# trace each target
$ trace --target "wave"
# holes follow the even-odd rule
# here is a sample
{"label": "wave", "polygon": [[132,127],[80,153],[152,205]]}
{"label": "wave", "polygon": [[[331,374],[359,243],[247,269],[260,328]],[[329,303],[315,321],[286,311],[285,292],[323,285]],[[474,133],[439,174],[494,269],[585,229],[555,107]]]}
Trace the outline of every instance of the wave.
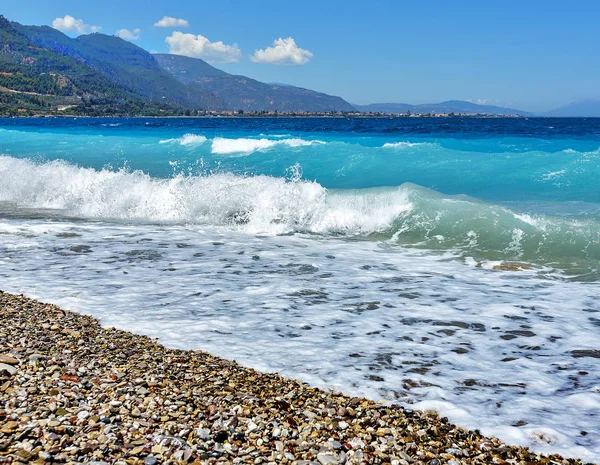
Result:
{"label": "wave", "polygon": [[481,202],[466,196],[445,196],[432,190],[408,183],[393,187],[346,190],[328,190],[316,182],[304,181],[295,176],[289,179],[266,176],[243,176],[225,173],[202,176],[176,176],[168,179],[154,178],[140,171],[114,171],[85,168],[59,161],[42,163],[0,155],[0,202],[9,202],[18,208],[37,209],[53,209],[66,216],[110,221],[208,225],[230,227],[246,232],[274,234],[299,233],[380,239],[428,249],[450,249],[481,258],[533,261],[558,264],[581,260],[600,260],[600,224],[592,220],[577,220],[546,215],[523,215],[502,206]]}
{"label": "wave", "polygon": [[382,147],[388,149],[392,148],[396,149],[401,148],[424,147],[439,147],[439,144],[435,143],[427,142],[414,142],[402,141],[399,142],[384,143]]}
{"label": "wave", "polygon": [[[232,139],[220,137],[216,137],[211,140],[211,152],[218,155],[241,154],[249,154],[257,151],[266,150],[278,146],[287,146],[292,148],[312,146],[313,145],[325,145],[326,142],[318,140],[306,140],[299,138],[287,138],[283,135],[272,135],[276,140],[264,138],[257,139],[247,138],[242,138]],[[185,134],[184,136],[177,138],[164,139],[159,141],[160,144],[178,144],[182,146],[192,146],[201,145],[209,140],[203,135],[189,134]]]}
{"label": "wave", "polygon": [[174,138],[162,140],[159,141],[160,144],[177,143],[183,146],[190,145],[199,145],[204,143],[208,140],[205,136],[192,134],[186,134],[179,138]]}
{"label": "wave", "polygon": [[290,179],[262,176],[242,176],[226,173],[203,176],[177,176],[167,179],[154,178],[140,171],[117,171],[83,168],[60,161],[36,163],[31,160],[0,156],[0,177],[7,181],[0,184],[0,201],[13,203],[20,207],[59,210],[69,216],[107,220],[235,226],[250,232],[280,233],[299,232],[363,235],[386,229],[397,217],[411,208],[403,188],[394,193],[375,189],[368,192],[350,191],[343,195],[332,195],[318,183],[298,180],[297,167],[290,167]]}
{"label": "wave", "polygon": [[570,148],[569,148],[559,151],[566,154],[572,154],[580,156],[595,156],[600,155],[600,146],[598,149],[589,151],[585,151],[577,150]]}
{"label": "wave", "polygon": [[211,150],[213,154],[217,154],[250,153],[257,151],[269,149],[276,146],[285,145],[291,147],[303,147],[315,145],[325,145],[326,142],[318,140],[307,140],[296,138],[273,140],[264,138],[258,139],[242,138],[232,139],[217,137],[212,140],[212,145]]}

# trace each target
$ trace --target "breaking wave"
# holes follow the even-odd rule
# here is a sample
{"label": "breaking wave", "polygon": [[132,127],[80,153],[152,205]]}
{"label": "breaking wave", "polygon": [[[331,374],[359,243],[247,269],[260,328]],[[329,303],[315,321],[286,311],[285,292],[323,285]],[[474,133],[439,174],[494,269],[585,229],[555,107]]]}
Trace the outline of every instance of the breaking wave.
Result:
{"label": "breaking wave", "polygon": [[478,201],[465,196],[445,196],[432,190],[408,183],[393,187],[346,190],[329,190],[314,182],[266,176],[243,176],[225,173],[202,176],[176,176],[168,179],[154,178],[140,171],[121,170],[117,171],[84,168],[61,161],[37,162],[0,155],[0,202],[10,203],[18,209],[51,209],[68,216],[111,221],[209,225],[231,227],[251,233],[281,234],[302,233],[388,240],[397,243],[431,249],[450,249],[482,258],[520,260],[562,265],[568,261],[600,260],[600,224],[593,220],[577,220],[546,215],[531,216],[516,213],[505,207]]}
{"label": "breaking wave", "polygon": [[[264,138],[257,139],[249,138],[239,138],[235,139],[231,138],[216,137],[211,140],[211,153],[219,155],[242,154],[249,154],[257,151],[266,150],[278,146],[285,146],[293,148],[310,146],[315,145],[325,145],[326,142],[318,140],[306,140],[299,138],[286,138],[282,135],[274,135],[275,140]],[[164,139],[159,141],[160,144],[178,144],[182,146],[196,146],[201,145],[209,140],[204,135],[186,134],[184,136],[177,138]]]}
{"label": "breaking wave", "polygon": [[430,148],[439,147],[439,144],[428,142],[415,142],[402,141],[398,142],[384,143],[382,148],[391,149],[407,148],[420,147],[428,147]]}
{"label": "breaking wave", "polygon": [[211,150],[213,154],[251,153],[256,151],[265,150],[277,146],[283,145],[294,148],[297,147],[304,147],[314,145],[324,145],[327,143],[319,140],[307,140],[296,138],[273,140],[264,138],[258,139],[242,138],[232,139],[217,137],[212,140],[212,145]]}
{"label": "breaking wave", "polygon": [[160,144],[177,143],[183,146],[192,145],[199,145],[204,143],[208,140],[205,136],[192,134],[186,134],[179,138],[174,138],[162,140],[159,141]]}

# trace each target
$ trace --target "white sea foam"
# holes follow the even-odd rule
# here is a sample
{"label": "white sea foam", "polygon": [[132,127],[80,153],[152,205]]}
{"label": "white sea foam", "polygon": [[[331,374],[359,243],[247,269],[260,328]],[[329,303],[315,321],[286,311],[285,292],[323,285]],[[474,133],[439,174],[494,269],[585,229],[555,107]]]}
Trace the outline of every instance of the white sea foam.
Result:
{"label": "white sea foam", "polygon": [[291,180],[266,176],[245,177],[228,173],[205,176],[178,176],[168,179],[157,179],[141,172],[97,170],[83,168],[58,161],[39,164],[28,160],[0,156],[0,201],[12,202],[21,207],[60,210],[66,215],[86,218],[165,223],[227,225],[250,232],[272,233],[301,232],[361,235],[387,230],[398,217],[412,209],[406,188],[335,192],[331,193],[316,182],[299,181],[296,166],[290,169]]}
{"label": "white sea foam", "polygon": [[[274,371],[326,388],[426,409],[433,408],[461,425],[545,452],[577,456],[593,461],[600,455],[597,410],[600,400],[598,359],[592,357],[597,346],[597,316],[600,309],[599,284],[571,282],[554,273],[547,277],[541,272],[501,272],[490,267],[464,266],[446,256],[368,241],[348,241],[308,236],[259,236],[207,226],[128,224],[2,219],[0,223],[0,274],[3,290],[23,293],[100,317],[103,324],[147,334],[172,347],[202,349],[262,370]],[[525,427],[512,426],[526,421]]]}
{"label": "white sea foam", "polygon": [[278,146],[286,146],[294,148],[301,147],[305,147],[315,145],[323,145],[327,143],[319,140],[306,140],[299,138],[294,138],[273,140],[264,138],[258,139],[243,138],[233,139],[217,137],[212,140],[212,145],[211,149],[212,153],[221,155],[239,153],[251,153],[256,151],[265,150]]}
{"label": "white sea foam", "polygon": [[393,148],[397,149],[401,148],[424,147],[435,147],[439,144],[427,142],[415,142],[401,141],[399,142],[392,142],[383,144],[382,148],[386,148],[390,149]]}
{"label": "white sea foam", "polygon": [[292,134],[268,134],[262,133],[258,135],[260,136],[258,137],[262,137],[281,138],[288,138],[293,137]]}
{"label": "white sea foam", "polygon": [[186,134],[179,138],[174,138],[162,140],[158,141],[161,144],[177,143],[183,146],[196,145],[200,145],[206,142],[207,138],[202,135],[190,134]]}
{"label": "white sea foam", "polygon": [[568,171],[565,169],[561,170],[559,170],[551,172],[546,173],[542,175],[542,179],[546,181],[551,180],[553,180],[565,174]]}
{"label": "white sea foam", "polygon": [[585,151],[577,150],[570,148],[565,149],[561,151],[562,153],[579,155],[588,156],[596,156],[600,154],[600,146],[598,149],[590,151]]}
{"label": "white sea foam", "polygon": [[[392,187],[349,190],[328,190],[316,182],[302,181],[298,164],[288,168],[288,179],[262,175],[244,176],[227,173],[217,173],[204,176],[178,175],[171,178],[154,178],[140,171],[83,168],[60,161],[36,163],[31,160],[0,156],[0,202],[10,202],[21,208],[54,210],[65,216],[125,222],[224,226],[251,233],[279,234],[288,233],[307,233],[327,235],[372,236],[421,247],[445,248],[478,254],[483,259],[521,259],[544,264],[561,260],[563,270],[567,263],[579,260],[592,260],[590,268],[600,256],[600,246],[597,242],[600,226],[594,221],[520,215],[502,207],[478,202],[473,199],[445,197],[433,191],[411,184]],[[178,170],[177,162],[171,164]]]}

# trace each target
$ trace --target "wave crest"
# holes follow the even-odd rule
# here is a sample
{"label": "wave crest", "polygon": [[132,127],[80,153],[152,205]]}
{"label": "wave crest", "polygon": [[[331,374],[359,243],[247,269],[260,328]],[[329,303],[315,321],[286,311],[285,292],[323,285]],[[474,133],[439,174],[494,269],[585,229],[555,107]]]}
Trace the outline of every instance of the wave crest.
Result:
{"label": "wave crest", "polygon": [[204,143],[208,140],[205,136],[193,134],[186,134],[179,138],[174,138],[162,140],[159,141],[160,144],[177,143],[183,146],[192,145],[199,145]]}
{"label": "wave crest", "polygon": [[232,139],[217,137],[212,140],[212,145],[211,150],[213,154],[221,154],[221,155],[237,153],[251,153],[257,151],[269,149],[276,146],[284,145],[290,147],[303,147],[315,145],[325,145],[326,142],[318,140],[307,140],[296,138],[273,140],[264,138],[258,139],[242,138]]}
{"label": "wave crest", "polygon": [[208,225],[231,227],[251,233],[281,234],[292,233],[372,237],[423,248],[453,250],[480,258],[521,260],[548,263],[561,267],[568,262],[594,262],[596,268],[600,259],[600,224],[592,220],[580,220],[551,216],[518,214],[504,207],[486,203],[464,196],[445,196],[434,191],[409,183],[394,187],[347,190],[329,190],[317,183],[299,180],[300,166],[289,168],[290,179],[267,176],[243,176],[225,173],[202,176],[177,176],[167,179],[154,178],[140,171],[114,171],[83,168],[60,161],[41,163],[0,155],[0,202],[11,202],[19,208],[54,209],[67,216],[117,221]]}
{"label": "wave crest", "polygon": [[294,174],[300,168],[291,166],[292,180],[261,175],[249,177],[225,173],[206,176],[178,176],[168,179],[153,178],[140,171],[97,171],[68,164],[62,161],[35,163],[29,160],[0,156],[0,177],[8,181],[0,184],[0,201],[16,203],[19,207],[60,210],[69,216],[110,220],[235,226],[254,233],[259,232],[278,234],[293,232],[363,235],[387,229],[399,215],[411,208],[403,189],[399,188],[393,193],[376,189],[368,193],[349,191],[342,195],[331,193],[316,182],[300,181]]}
{"label": "wave crest", "polygon": [[382,148],[391,149],[411,148],[414,147],[438,147],[438,144],[429,142],[415,142],[401,141],[399,142],[389,142],[383,144]]}

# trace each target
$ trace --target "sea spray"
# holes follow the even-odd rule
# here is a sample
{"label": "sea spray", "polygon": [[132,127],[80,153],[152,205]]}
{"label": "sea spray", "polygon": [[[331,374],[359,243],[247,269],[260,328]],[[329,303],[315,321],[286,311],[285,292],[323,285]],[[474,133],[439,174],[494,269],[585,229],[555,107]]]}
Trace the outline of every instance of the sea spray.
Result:
{"label": "sea spray", "polygon": [[408,183],[395,187],[340,190],[329,190],[315,182],[301,180],[302,170],[299,164],[289,167],[287,179],[265,176],[245,176],[223,173],[201,176],[177,174],[170,178],[154,178],[139,170],[96,170],[76,166],[60,161],[37,163],[30,160],[0,156],[0,175],[4,181],[0,186],[0,201],[9,202],[23,208],[56,210],[66,216],[110,221],[173,224],[190,224],[229,227],[249,233],[278,234],[303,233],[331,236],[360,237],[373,240],[389,240],[406,245],[435,250],[450,250],[488,260],[524,260],[539,264],[570,268],[569,263],[578,263],[576,269],[594,268],[600,261],[600,225],[595,219],[573,219],[542,215],[528,215],[512,211],[508,208],[463,196],[445,196],[432,190]]}

